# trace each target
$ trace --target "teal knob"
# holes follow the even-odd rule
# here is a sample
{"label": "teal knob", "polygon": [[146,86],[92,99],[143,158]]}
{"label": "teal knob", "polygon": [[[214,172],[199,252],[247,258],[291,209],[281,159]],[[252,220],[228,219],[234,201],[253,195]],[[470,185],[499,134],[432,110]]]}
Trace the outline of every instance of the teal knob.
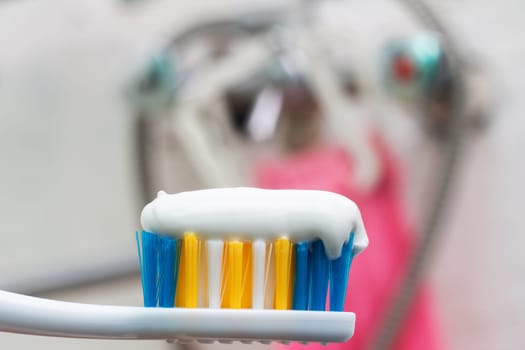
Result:
{"label": "teal knob", "polygon": [[171,105],[175,96],[177,85],[177,74],[171,58],[167,53],[161,52],[151,57],[145,66],[135,78],[129,92],[129,96],[133,105],[137,108],[143,111],[153,111],[165,109]]}
{"label": "teal knob", "polygon": [[432,33],[422,33],[409,40],[390,43],[385,49],[382,60],[382,72],[383,80],[388,90],[399,96],[409,98],[420,97],[428,90],[439,73],[439,69],[444,53],[438,37]]}

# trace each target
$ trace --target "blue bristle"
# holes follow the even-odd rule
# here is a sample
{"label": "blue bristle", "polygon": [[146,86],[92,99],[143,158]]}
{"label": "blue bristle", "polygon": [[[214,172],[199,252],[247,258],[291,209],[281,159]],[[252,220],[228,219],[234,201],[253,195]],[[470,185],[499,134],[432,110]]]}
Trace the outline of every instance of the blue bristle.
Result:
{"label": "blue bristle", "polygon": [[158,292],[159,298],[159,307],[173,307],[176,288],[176,276],[178,269],[177,241],[175,239],[168,237],[161,237],[160,239],[161,245],[159,261],[159,288]]}
{"label": "blue bristle", "polygon": [[309,242],[305,241],[306,242],[300,242],[295,244],[295,274],[293,294],[293,299],[292,308],[295,310],[307,310],[308,306],[308,258]]}
{"label": "blue bristle", "polygon": [[312,241],[309,257],[310,277],[310,282],[309,289],[310,287],[309,310],[321,311],[325,310],[329,276],[329,261],[326,255],[324,246],[321,240]]}
{"label": "blue bristle", "polygon": [[139,237],[139,233],[137,230],[135,235],[138,253],[139,265],[139,270],[141,278],[141,283],[143,290],[143,294],[144,292],[144,287],[143,268],[143,262],[141,250],[142,250],[141,243],[141,237]]}
{"label": "blue bristle", "polygon": [[354,233],[352,232],[348,241],[343,245],[341,255],[339,258],[331,261],[330,286],[330,311],[343,311],[345,298],[348,282],[349,273],[353,255],[352,251],[353,249]]}
{"label": "blue bristle", "polygon": [[157,289],[159,262],[159,237],[155,234],[144,231],[141,232],[141,253],[138,257],[142,259],[141,264],[141,270],[143,287],[144,303],[144,307],[153,307],[157,306],[158,296]]}
{"label": "blue bristle", "polygon": [[182,247],[182,240],[180,239],[178,239],[176,245],[176,250],[175,263],[176,261],[174,273],[175,287],[178,280],[178,275],[180,262]]}

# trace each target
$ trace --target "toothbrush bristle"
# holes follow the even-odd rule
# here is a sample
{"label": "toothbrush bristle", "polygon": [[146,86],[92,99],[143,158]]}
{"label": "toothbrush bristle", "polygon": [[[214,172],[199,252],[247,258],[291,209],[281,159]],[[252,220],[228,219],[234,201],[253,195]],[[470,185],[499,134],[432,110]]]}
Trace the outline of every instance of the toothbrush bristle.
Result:
{"label": "toothbrush bristle", "polygon": [[176,291],[176,306],[194,308],[198,306],[198,284],[199,262],[199,241],[194,233],[186,233],[182,241],[182,248],[179,267],[180,270],[177,283],[179,287]]}
{"label": "toothbrush bristle", "polygon": [[299,310],[326,311],[327,295],[329,290],[329,311],[343,311],[350,269],[353,257],[354,232],[350,234],[348,241],[342,246],[341,256],[331,261],[327,256],[322,240],[295,242],[283,237],[271,242],[257,240],[253,242],[212,240],[204,241],[198,238],[198,233],[187,232],[180,240],[143,231],[136,234],[145,307],[180,307],[193,308],[198,307],[248,309],[258,309],[271,308],[281,310]]}
{"label": "toothbrush bristle", "polygon": [[227,308],[232,308],[236,309],[241,308],[242,279],[243,255],[243,243],[238,241],[227,242],[225,249],[225,258],[224,287],[222,307]]}
{"label": "toothbrush bristle", "polygon": [[287,238],[279,238],[274,242],[275,262],[275,297],[274,308],[283,310],[290,309],[291,306],[290,293],[292,263],[292,244]]}
{"label": "toothbrush bristle", "polygon": [[168,237],[160,237],[161,246],[159,260],[159,307],[174,307],[174,298],[177,282],[178,261],[177,256],[177,242],[175,239]]}
{"label": "toothbrush bristle", "polygon": [[221,305],[221,269],[223,262],[223,249],[224,243],[220,240],[210,240],[206,242],[207,251],[208,275],[208,304],[210,308],[219,308]]}
{"label": "toothbrush bristle", "polygon": [[139,255],[141,262],[140,262],[144,302],[144,307],[154,307],[158,305],[158,285],[159,253],[159,238],[157,235],[144,231],[140,233],[141,238],[139,243],[137,240],[138,245]]}
{"label": "toothbrush bristle", "polygon": [[294,284],[293,307],[294,310],[308,310],[308,294],[309,290],[308,283],[309,275],[308,277],[309,267],[308,261],[309,249],[309,243],[305,241],[295,244],[295,257],[296,261],[295,266],[295,279]]}
{"label": "toothbrush bristle", "polygon": [[309,310],[320,311],[325,310],[329,275],[329,261],[326,255],[324,246],[321,240],[317,240],[311,243],[311,250],[309,258],[310,276],[309,275],[310,281]]}
{"label": "toothbrush bristle", "polygon": [[352,233],[349,240],[343,246],[341,256],[331,262],[330,285],[330,311],[343,311],[350,268],[353,256],[352,251],[354,237],[354,233]]}
{"label": "toothbrush bristle", "polygon": [[252,295],[252,307],[255,309],[263,309],[264,307],[266,284],[266,242],[260,240],[256,240],[252,246],[253,258],[252,262],[253,266],[252,273],[253,282]]}
{"label": "toothbrush bristle", "polygon": [[252,250],[253,252],[253,247],[251,243],[244,243],[243,247],[242,280],[241,299],[242,297],[241,306],[243,308],[252,308],[252,300],[253,272],[253,257]]}

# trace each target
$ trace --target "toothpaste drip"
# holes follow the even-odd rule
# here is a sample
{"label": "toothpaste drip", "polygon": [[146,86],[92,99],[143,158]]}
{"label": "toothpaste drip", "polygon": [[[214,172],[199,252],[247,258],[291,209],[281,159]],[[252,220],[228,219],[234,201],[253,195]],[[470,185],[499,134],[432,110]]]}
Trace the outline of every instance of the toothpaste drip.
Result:
{"label": "toothpaste drip", "polygon": [[178,237],[183,237],[185,232],[194,232],[204,239],[239,240],[248,240],[252,241],[257,239],[269,241],[285,236],[294,242],[322,240],[329,259],[339,258],[344,243],[348,241],[350,234],[354,232],[354,241],[353,256],[357,255],[368,246],[368,240],[359,209],[354,202],[343,196],[331,192],[308,190],[270,190],[254,188],[224,188],[167,194],[161,191],[155,199],[144,207],[141,216],[141,222],[144,229],[150,232]]}

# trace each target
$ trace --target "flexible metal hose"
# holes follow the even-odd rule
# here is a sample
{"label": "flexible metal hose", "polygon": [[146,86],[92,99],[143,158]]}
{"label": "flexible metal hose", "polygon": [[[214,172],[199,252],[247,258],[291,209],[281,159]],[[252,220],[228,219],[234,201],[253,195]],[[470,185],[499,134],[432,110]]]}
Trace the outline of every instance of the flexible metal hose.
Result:
{"label": "flexible metal hose", "polygon": [[444,163],[436,187],[433,204],[423,224],[420,237],[419,245],[410,258],[406,274],[385,316],[378,333],[370,348],[376,350],[384,350],[392,347],[401,328],[420,285],[429,262],[438,245],[439,240],[444,235],[440,230],[440,224],[445,213],[446,206],[462,152],[462,146],[466,120],[465,115],[465,95],[463,77],[463,62],[451,36],[429,7],[422,0],[398,0],[418,17],[426,27],[439,33],[445,44],[453,73],[451,111],[451,116],[447,136],[441,145],[445,151]]}

